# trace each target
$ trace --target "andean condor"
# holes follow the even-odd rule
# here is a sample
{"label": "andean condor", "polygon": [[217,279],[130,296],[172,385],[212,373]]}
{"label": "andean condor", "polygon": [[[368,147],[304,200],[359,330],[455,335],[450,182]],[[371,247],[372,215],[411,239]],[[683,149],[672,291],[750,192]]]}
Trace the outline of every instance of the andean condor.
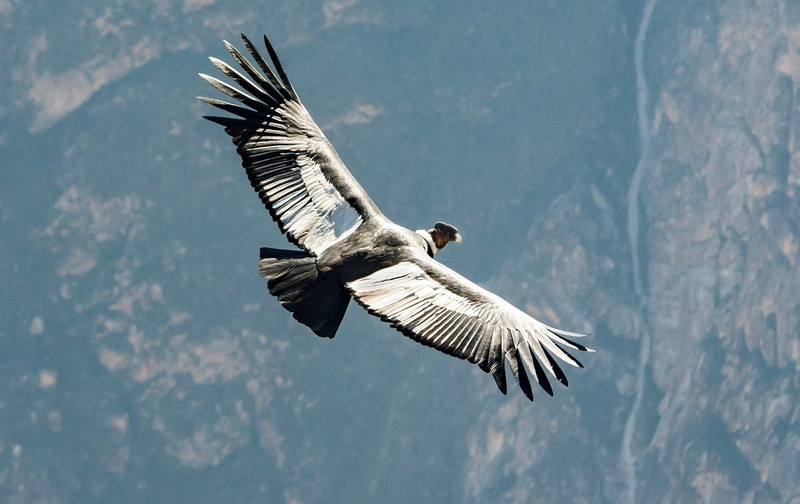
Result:
{"label": "andean condor", "polygon": [[264,41],[273,69],[261,55],[244,33],[242,38],[256,65],[225,40],[224,45],[244,72],[212,56],[210,61],[236,84],[238,88],[209,75],[199,74],[207,82],[239,103],[234,103],[203,97],[199,99],[233,115],[205,117],[223,126],[235,144],[247,176],[275,222],[297,250],[260,249],[259,273],[268,280],[268,289],[293,316],[319,336],[333,338],[351,299],[407,336],[423,344],[478,365],[485,372],[491,373],[503,395],[507,393],[505,361],[525,394],[532,401],[533,393],[524,367],[533,372],[540,386],[552,396],[548,374],[566,386],[568,381],[556,358],[576,367],[583,367],[567,350],[593,351],[573,340],[584,335],[547,326],[435,260],[433,256],[449,242],[461,242],[461,237],[454,226],[439,222],[428,230],[410,231],[385,217],[348,169],[300,101],[267,37]]}

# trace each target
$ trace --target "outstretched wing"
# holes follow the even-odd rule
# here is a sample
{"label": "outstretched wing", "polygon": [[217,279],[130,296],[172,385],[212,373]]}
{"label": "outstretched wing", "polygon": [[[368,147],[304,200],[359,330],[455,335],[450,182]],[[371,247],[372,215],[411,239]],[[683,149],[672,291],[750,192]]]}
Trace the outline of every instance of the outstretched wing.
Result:
{"label": "outstretched wing", "polygon": [[572,340],[585,335],[559,330],[545,325],[516,308],[498,296],[480,287],[457,273],[420,252],[411,254],[402,261],[346,284],[354,298],[372,314],[378,316],[406,335],[423,344],[476,364],[484,371],[491,373],[502,393],[507,393],[504,361],[507,361],[514,376],[527,397],[533,401],[533,393],[525,368],[534,373],[538,383],[549,395],[553,393],[548,374],[566,386],[569,382],[555,358],[577,367],[584,366],[566,350],[594,351]]}
{"label": "outstretched wing", "polygon": [[235,117],[204,116],[210,120],[223,126],[236,146],[249,180],[273,218],[290,241],[316,255],[328,247],[352,233],[365,221],[380,213],[374,203],[348,170],[334,149],[300,101],[268,39],[263,39],[274,69],[270,67],[247,37],[242,33],[242,39],[258,68],[245,58],[236,48],[225,40],[224,44],[244,73],[216,58],[210,57],[211,62],[234,82],[238,88],[206,74],[199,75],[217,89],[239,103],[234,103],[203,97],[199,99],[229,113]]}

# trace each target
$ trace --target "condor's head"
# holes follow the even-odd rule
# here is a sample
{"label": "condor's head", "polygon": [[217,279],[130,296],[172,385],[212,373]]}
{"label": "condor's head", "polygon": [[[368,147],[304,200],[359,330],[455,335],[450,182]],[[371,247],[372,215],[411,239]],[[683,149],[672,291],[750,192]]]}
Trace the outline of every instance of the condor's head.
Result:
{"label": "condor's head", "polygon": [[450,242],[460,243],[462,238],[457,229],[452,225],[442,222],[437,222],[430,230],[417,230],[417,232],[424,237],[428,247],[427,253],[432,257],[441,249],[445,247]]}

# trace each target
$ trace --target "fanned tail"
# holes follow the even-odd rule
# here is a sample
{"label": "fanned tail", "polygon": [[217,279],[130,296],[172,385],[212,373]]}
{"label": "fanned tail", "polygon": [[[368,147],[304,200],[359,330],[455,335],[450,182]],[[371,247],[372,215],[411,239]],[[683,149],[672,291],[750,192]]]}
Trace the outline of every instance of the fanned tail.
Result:
{"label": "fanned tail", "polygon": [[261,248],[260,253],[259,270],[261,275],[268,279],[268,288],[270,293],[278,298],[282,306],[291,312],[296,320],[307,326],[320,337],[333,338],[345,314],[350,298],[350,294],[339,281],[328,279],[317,270],[315,257],[304,251],[292,251],[268,248]]}

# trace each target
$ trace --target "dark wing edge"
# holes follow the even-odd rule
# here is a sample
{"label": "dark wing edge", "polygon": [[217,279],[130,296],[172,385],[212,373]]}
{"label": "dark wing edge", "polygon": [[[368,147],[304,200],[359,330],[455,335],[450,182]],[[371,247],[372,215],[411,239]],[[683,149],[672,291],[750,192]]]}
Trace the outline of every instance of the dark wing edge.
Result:
{"label": "dark wing edge", "polygon": [[503,394],[507,394],[505,361],[527,398],[533,402],[533,393],[525,368],[532,372],[542,389],[553,396],[548,374],[567,387],[568,381],[556,358],[574,367],[584,367],[568,350],[589,352],[593,350],[573,340],[587,335],[553,328],[540,322],[494,294],[482,288],[438,262],[420,253],[414,257],[375,272],[346,284],[355,300],[367,310],[407,336],[422,344],[478,365],[483,371],[492,374],[498,387]]}
{"label": "dark wing edge", "polygon": [[343,163],[334,149],[300,101],[286,74],[275,51],[265,35],[264,42],[274,70],[261,55],[251,41],[242,33],[242,39],[255,64],[251,62],[229,42],[224,41],[225,46],[243,72],[216,58],[210,56],[209,60],[237,86],[200,72],[200,77],[224,94],[234,99],[236,103],[205,97],[199,99],[234,116],[203,116],[209,120],[222,126],[235,144],[250,182],[275,222],[291,242],[315,255],[354,231],[363,221],[380,212]]}

